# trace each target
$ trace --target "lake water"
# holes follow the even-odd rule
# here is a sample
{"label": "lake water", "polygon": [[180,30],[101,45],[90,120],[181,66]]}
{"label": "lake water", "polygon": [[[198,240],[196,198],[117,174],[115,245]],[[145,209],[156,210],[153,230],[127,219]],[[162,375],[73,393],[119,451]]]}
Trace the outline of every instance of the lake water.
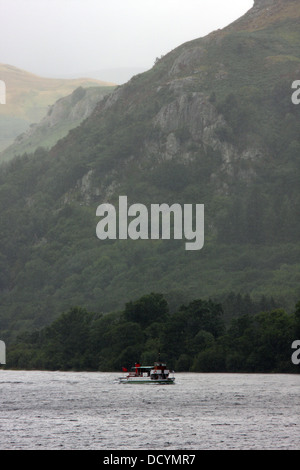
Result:
{"label": "lake water", "polygon": [[299,395],[300,375],[201,374],[177,373],[175,385],[123,385],[115,381],[121,374],[107,373],[89,373],[0,370],[0,450],[46,450],[50,449],[83,450],[123,449],[130,450],[187,450],[276,449],[291,450],[300,449],[300,399]]}

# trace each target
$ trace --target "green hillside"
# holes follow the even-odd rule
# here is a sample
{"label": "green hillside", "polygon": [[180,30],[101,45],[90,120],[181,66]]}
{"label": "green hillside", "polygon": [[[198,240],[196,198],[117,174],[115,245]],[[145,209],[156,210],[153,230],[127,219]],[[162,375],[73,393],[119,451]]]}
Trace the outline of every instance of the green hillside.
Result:
{"label": "green hillside", "polygon": [[84,88],[80,86],[74,90],[71,94],[57,100],[53,105],[49,106],[46,114],[37,124],[31,124],[28,130],[18,136],[12,144],[0,153],[0,161],[2,162],[10,160],[15,156],[23,155],[25,153],[32,153],[40,147],[47,149],[51,148],[61,139],[67,135],[70,130],[75,128],[92,113],[97,103],[107,94],[113,91],[114,87],[110,86],[95,86]]}
{"label": "green hillside", "polygon": [[6,104],[0,107],[0,151],[2,151],[10,145],[18,135],[27,130],[31,124],[39,122],[47,113],[49,106],[53,105],[57,100],[72,93],[77,88],[81,86],[85,88],[95,86],[111,86],[114,84],[98,80],[88,78],[68,79],[58,79],[42,77],[8,64],[0,64],[0,79],[5,83],[6,89]]}
{"label": "green hillside", "polygon": [[[100,102],[91,116],[48,152],[39,149],[33,154],[17,158],[0,170],[1,237],[0,260],[0,328],[3,339],[11,339],[20,331],[43,327],[74,305],[99,313],[122,309],[125,303],[151,292],[163,292],[174,312],[181,304],[200,298],[221,301],[230,292],[250,294],[253,299],[274,297],[276,306],[292,311],[300,296],[300,194],[299,190],[300,108],[292,103],[292,83],[300,77],[300,1],[257,0],[253,8],[242,18],[223,30],[180,46],[156,62],[152,70],[134,77]],[[117,207],[121,195],[128,196],[128,204],[139,203],[149,208],[153,204],[205,204],[205,245],[200,251],[186,251],[184,240],[99,240],[96,235],[97,206],[107,201]]]}

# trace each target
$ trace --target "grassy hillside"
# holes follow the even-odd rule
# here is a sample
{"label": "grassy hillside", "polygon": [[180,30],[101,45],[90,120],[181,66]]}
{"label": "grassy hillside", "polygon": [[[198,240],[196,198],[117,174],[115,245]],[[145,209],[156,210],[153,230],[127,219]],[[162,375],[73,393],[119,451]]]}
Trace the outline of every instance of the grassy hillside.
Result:
{"label": "grassy hillside", "polygon": [[77,87],[71,94],[59,99],[52,105],[48,107],[47,113],[42,120],[35,124],[31,124],[28,130],[18,136],[12,144],[0,153],[0,161],[2,162],[10,160],[15,156],[21,155],[25,153],[33,153],[37,148],[42,147],[46,149],[50,149],[61,139],[67,135],[70,130],[76,128],[85,119],[91,114],[98,102],[107,94],[112,92],[115,87],[109,86],[94,86],[89,88]]}
{"label": "grassy hillside", "polygon": [[0,64],[0,79],[5,82],[6,88],[6,104],[0,106],[0,151],[7,147],[14,139],[18,135],[28,129],[29,125],[40,121],[48,111],[48,107],[60,98],[70,94],[73,91],[80,86],[84,87],[99,86],[110,86],[114,84],[88,78],[70,79],[52,79],[41,77],[13,66],[5,64]]}

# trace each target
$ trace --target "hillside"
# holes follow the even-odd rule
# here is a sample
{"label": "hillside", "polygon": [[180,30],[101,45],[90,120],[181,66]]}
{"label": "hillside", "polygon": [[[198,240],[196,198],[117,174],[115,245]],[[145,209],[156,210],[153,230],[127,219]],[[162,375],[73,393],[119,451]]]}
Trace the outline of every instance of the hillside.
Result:
{"label": "hillside", "polygon": [[[40,150],[11,162],[0,172],[1,238],[0,317],[2,337],[10,338],[19,331],[44,326],[71,306],[78,305],[96,312],[106,312],[123,308],[125,302],[151,292],[162,292],[173,309],[196,298],[221,300],[230,292],[250,294],[252,298],[275,297],[276,305],[292,310],[300,295],[300,246],[299,195],[300,107],[291,103],[292,83],[300,77],[300,1],[257,0],[252,10],[228,27],[202,38],[183,44],[160,59],[151,70],[136,76],[100,101],[91,116],[48,152]],[[118,208],[119,196],[128,196],[128,205],[139,203],[149,208],[152,204],[205,204],[205,244],[200,251],[186,251],[184,240],[119,239],[99,240],[96,235],[97,206],[107,201]]]}
{"label": "hillside", "polygon": [[114,86],[106,86],[100,87],[94,86],[89,88],[77,87],[71,94],[59,99],[52,105],[48,107],[47,113],[37,124],[31,124],[28,130],[18,136],[12,144],[0,153],[0,162],[7,161],[15,156],[27,153],[33,153],[37,148],[41,147],[49,149],[56,144],[59,140],[67,135],[69,131],[77,126],[92,113],[97,103],[101,99],[107,94],[113,91]]}
{"label": "hillside", "polygon": [[47,112],[49,106],[59,99],[69,94],[77,88],[81,86],[85,88],[93,86],[111,86],[114,84],[98,80],[87,78],[65,79],[57,79],[41,77],[8,64],[0,64],[0,79],[5,82],[6,88],[6,104],[0,107],[0,151],[4,150],[18,135],[27,130],[30,124],[39,122]]}

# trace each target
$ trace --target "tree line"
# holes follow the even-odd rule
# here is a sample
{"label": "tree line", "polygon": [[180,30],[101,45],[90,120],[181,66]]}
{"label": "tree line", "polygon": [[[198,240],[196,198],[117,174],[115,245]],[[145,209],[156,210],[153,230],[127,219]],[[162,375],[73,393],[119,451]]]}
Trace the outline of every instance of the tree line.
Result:
{"label": "tree line", "polygon": [[167,301],[162,294],[152,293],[143,296],[137,300],[128,302],[122,312],[114,312],[106,314],[97,314],[77,306],[62,314],[48,326],[36,331],[22,333],[16,341],[7,348],[7,368],[49,370],[106,371],[120,371],[122,367],[130,368],[137,361],[150,365],[158,358],[158,353],[167,362],[169,367],[177,371],[203,372],[298,373],[300,368],[291,362],[292,351],[291,346],[295,339],[300,339],[300,302],[296,304],[295,312],[291,314],[282,309],[274,309],[253,314],[243,313],[231,319],[229,325],[225,324],[222,304],[209,300],[195,300],[179,308],[176,312],[170,313]]}

